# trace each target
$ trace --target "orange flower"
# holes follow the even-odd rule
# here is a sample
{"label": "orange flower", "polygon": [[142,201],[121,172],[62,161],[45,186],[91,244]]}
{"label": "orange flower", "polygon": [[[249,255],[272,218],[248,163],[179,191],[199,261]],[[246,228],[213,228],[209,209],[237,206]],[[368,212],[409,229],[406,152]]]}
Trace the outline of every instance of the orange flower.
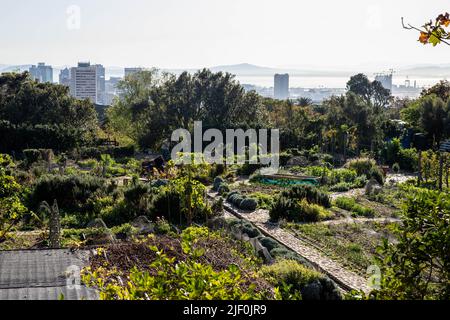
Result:
{"label": "orange flower", "polygon": [[429,39],[429,34],[425,32],[421,32],[419,39],[420,42],[424,44],[427,44]]}

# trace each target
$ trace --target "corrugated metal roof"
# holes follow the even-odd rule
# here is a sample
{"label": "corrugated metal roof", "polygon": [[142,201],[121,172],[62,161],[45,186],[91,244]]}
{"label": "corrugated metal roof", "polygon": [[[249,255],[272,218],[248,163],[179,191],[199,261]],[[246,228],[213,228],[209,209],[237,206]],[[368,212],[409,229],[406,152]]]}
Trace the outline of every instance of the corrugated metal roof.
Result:
{"label": "corrugated metal roof", "polygon": [[57,300],[63,294],[65,299],[71,300],[88,299],[96,299],[98,296],[95,290],[89,289],[84,286],[71,286],[70,279],[79,279],[79,270],[87,265],[90,253],[89,251],[80,251],[72,252],[69,250],[62,249],[60,250],[41,250],[19,251],[8,251],[0,252],[0,300]]}

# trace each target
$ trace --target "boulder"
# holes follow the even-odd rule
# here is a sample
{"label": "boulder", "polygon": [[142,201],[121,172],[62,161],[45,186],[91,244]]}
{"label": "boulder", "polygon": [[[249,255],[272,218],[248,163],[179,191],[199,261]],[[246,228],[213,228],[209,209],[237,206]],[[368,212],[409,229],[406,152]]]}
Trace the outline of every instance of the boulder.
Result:
{"label": "boulder", "polygon": [[366,185],[365,190],[366,195],[372,195],[380,193],[382,189],[382,186],[373,178],[372,177]]}
{"label": "boulder", "polygon": [[137,229],[139,234],[149,234],[154,232],[154,229],[155,227],[146,216],[140,216],[133,220],[133,221],[131,224],[133,227]]}

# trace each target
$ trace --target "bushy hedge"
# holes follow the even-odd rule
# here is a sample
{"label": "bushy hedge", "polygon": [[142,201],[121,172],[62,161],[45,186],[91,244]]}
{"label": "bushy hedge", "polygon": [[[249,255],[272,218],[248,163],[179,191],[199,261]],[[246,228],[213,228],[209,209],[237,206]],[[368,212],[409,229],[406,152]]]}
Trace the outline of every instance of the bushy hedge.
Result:
{"label": "bushy hedge", "polygon": [[331,202],[329,196],[315,187],[307,185],[303,185],[301,186],[294,186],[288,190],[281,193],[281,196],[284,196],[293,199],[301,200],[306,199],[310,203],[318,204],[326,208],[331,208]]}
{"label": "bushy hedge", "polygon": [[105,188],[106,185],[105,180],[100,178],[89,175],[73,175],[69,176],[51,175],[47,175],[38,180],[32,189],[30,198],[33,209],[37,210],[42,200],[52,204],[56,200],[57,200],[59,208],[66,212],[84,212],[88,209],[87,206],[88,200],[97,192]]}
{"label": "bushy hedge", "polygon": [[325,219],[329,217],[329,213],[325,208],[331,207],[331,202],[329,196],[314,187],[308,186],[293,186],[290,190],[284,191],[277,197],[270,211],[270,216],[272,220],[277,221],[282,218],[289,220],[287,221],[308,222],[313,222]]}
{"label": "bushy hedge", "polygon": [[240,209],[245,210],[252,211],[256,210],[258,204],[257,200],[256,200],[252,198],[247,198],[241,195],[240,193],[236,192],[230,192],[226,200],[231,203]]}
{"label": "bushy hedge", "polygon": [[0,119],[0,152],[8,153],[12,151],[20,151],[26,149],[37,149],[41,148],[48,149],[52,149],[56,151],[67,151],[78,147],[93,144],[92,133],[85,131],[81,128],[70,127],[62,125],[55,125],[39,124],[35,125],[23,124],[17,125]]}
{"label": "bushy hedge", "polygon": [[397,138],[385,143],[383,150],[381,151],[381,155],[387,165],[392,166],[397,163],[401,169],[410,172],[417,170],[418,162],[418,154],[416,149],[412,148],[406,149],[402,147],[400,140]]}
{"label": "bushy hedge", "polygon": [[358,176],[365,175],[367,179],[375,178],[379,184],[384,185],[384,174],[377,165],[375,160],[368,158],[358,158],[354,159],[348,161],[345,165],[346,168],[354,170],[357,172]]}

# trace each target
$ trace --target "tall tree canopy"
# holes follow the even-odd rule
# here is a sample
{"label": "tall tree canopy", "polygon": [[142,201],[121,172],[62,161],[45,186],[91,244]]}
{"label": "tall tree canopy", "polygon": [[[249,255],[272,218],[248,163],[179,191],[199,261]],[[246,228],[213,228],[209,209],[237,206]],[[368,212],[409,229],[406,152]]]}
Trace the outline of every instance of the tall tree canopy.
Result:
{"label": "tall tree canopy", "polygon": [[371,104],[375,107],[379,108],[388,106],[391,99],[391,94],[390,90],[384,88],[380,82],[376,81],[371,82],[366,75],[362,74],[358,74],[351,77],[347,84],[348,91],[353,93],[361,97],[367,104]]}
{"label": "tall tree canopy", "polygon": [[97,126],[96,112],[93,105],[87,100],[78,100],[70,96],[68,87],[47,83],[39,83],[34,80],[26,72],[21,74],[15,73],[8,73],[0,75],[0,130],[3,140],[0,147],[3,151],[18,150],[28,147],[50,147],[61,150],[72,148],[79,144],[86,143],[93,139]]}
{"label": "tall tree canopy", "polygon": [[119,84],[119,88],[122,92],[121,96],[115,103],[108,113],[109,123],[116,130],[127,136],[144,148],[158,149],[163,142],[169,140],[173,130],[180,128],[192,130],[194,121],[203,121],[204,127],[221,129],[257,127],[261,126],[264,112],[261,97],[253,92],[245,92],[242,86],[229,73],[213,73],[209,70],[205,69],[192,75],[186,72],[179,75],[162,74],[156,70],[143,71],[126,78]]}

